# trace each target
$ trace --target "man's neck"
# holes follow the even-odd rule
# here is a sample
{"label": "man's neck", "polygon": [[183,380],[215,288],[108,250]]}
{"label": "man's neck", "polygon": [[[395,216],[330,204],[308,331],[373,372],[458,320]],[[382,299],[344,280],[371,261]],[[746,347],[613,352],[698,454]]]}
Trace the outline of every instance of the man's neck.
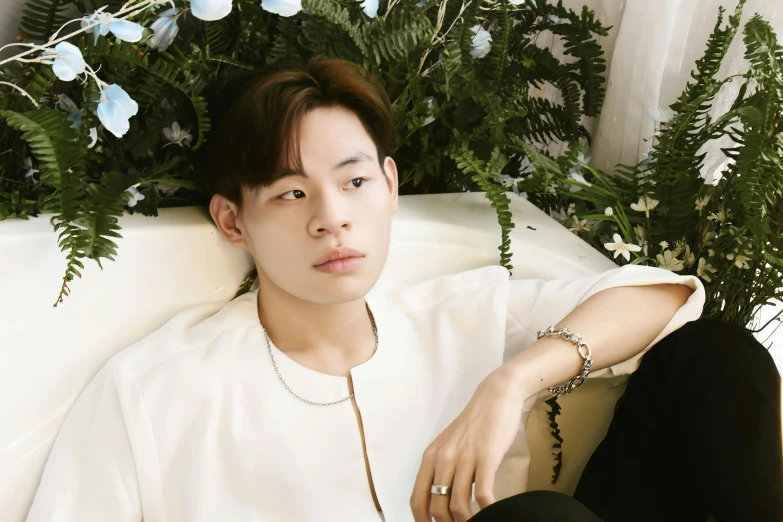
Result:
{"label": "man's neck", "polygon": [[258,293],[257,305],[259,320],[275,346],[296,362],[318,372],[347,377],[351,368],[364,362],[371,357],[375,347],[375,337],[364,299],[338,304],[321,304],[303,300],[289,294],[272,284],[262,281]]}

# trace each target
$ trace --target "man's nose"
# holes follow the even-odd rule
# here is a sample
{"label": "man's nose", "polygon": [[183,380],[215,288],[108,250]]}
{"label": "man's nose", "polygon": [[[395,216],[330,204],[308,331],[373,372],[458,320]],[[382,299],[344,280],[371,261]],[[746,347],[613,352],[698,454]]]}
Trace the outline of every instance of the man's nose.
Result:
{"label": "man's nose", "polygon": [[310,233],[315,236],[321,236],[328,233],[336,234],[343,229],[350,229],[352,225],[353,221],[349,206],[341,196],[337,194],[325,194],[320,196],[316,205],[314,211],[310,224]]}

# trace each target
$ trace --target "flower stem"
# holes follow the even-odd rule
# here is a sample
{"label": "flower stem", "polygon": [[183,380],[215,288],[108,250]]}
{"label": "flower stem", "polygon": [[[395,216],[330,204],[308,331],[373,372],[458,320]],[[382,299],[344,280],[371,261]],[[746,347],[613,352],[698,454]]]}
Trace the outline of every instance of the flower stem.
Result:
{"label": "flower stem", "polygon": [[0,81],[0,84],[9,86],[19,91],[25,96],[31,100],[35,107],[38,107],[38,102],[28,93],[22,88],[14,84],[8,82],[2,81]]}
{"label": "flower stem", "polygon": [[[9,44],[0,49],[0,50],[11,45],[26,45],[34,48],[16,55],[0,61],[0,65],[15,61],[36,51],[51,47],[74,36],[81,34],[102,23],[100,20],[93,23],[89,24],[84,27],[53,40],[42,46],[38,46],[31,44],[18,44],[20,43]],[[149,7],[157,4],[166,3],[165,0],[142,0],[141,4],[132,8],[129,6],[138,0],[129,0],[120,11],[109,16],[113,18],[122,19],[130,18],[145,10]],[[119,15],[126,15],[121,17]]]}

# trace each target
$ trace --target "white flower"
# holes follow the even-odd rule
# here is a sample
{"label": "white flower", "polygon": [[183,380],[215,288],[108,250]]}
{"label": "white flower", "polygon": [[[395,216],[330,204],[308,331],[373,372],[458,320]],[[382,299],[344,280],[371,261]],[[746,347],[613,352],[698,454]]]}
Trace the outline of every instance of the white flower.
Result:
{"label": "white flower", "polygon": [[155,184],[157,188],[163,196],[170,196],[174,194],[180,187],[170,185],[164,182],[159,182]]}
{"label": "white flower", "polygon": [[726,256],[729,261],[734,260],[734,264],[737,268],[744,269],[748,269],[750,265],[746,262],[751,259],[743,255],[735,255],[731,253]]}
{"label": "white flower", "polygon": [[685,247],[684,259],[684,263],[685,267],[690,267],[696,262],[695,259],[695,255],[691,252],[690,248],[687,244]]}
{"label": "white flower", "polygon": [[696,206],[695,209],[699,211],[700,215],[701,215],[703,209],[706,205],[710,199],[711,196],[706,196],[702,198],[697,198],[696,202]]}
{"label": "white flower", "polygon": [[707,263],[706,259],[700,258],[698,263],[697,270],[697,276],[703,279],[708,282],[711,282],[712,280],[708,272],[714,273],[718,270]]}
{"label": "white flower", "polygon": [[640,198],[638,203],[633,203],[630,205],[631,209],[642,212],[645,212],[647,218],[649,216],[649,211],[655,208],[659,204],[659,200],[652,199],[647,196],[644,196]]}
{"label": "white flower", "polygon": [[604,246],[608,251],[614,251],[614,258],[618,258],[618,255],[623,255],[626,261],[630,261],[630,252],[640,252],[642,247],[634,244],[627,244],[622,241],[622,237],[618,234],[613,234],[613,243],[605,243]]}
{"label": "white flower", "polygon": [[666,108],[663,109],[659,108],[655,109],[649,108],[647,110],[647,115],[657,123],[664,123],[669,121],[673,118],[674,114],[670,109]]}
{"label": "white flower", "polygon": [[660,267],[672,271],[677,271],[681,270],[685,267],[680,260],[673,256],[672,252],[670,250],[666,250],[663,255],[659,254],[656,257]]}
{"label": "white flower", "polygon": [[175,120],[170,128],[168,127],[164,128],[163,131],[164,136],[170,141],[166,146],[173,144],[177,144],[182,146],[183,142],[192,140],[192,136],[189,132],[189,129],[183,130],[181,129],[179,124]]}
{"label": "white flower", "polygon": [[607,207],[604,212],[606,216],[613,216],[613,211],[612,207]]}
{"label": "white flower", "polygon": [[715,220],[723,224],[726,220],[726,214],[725,209],[721,209],[719,212],[710,214],[707,219],[710,220]]}
{"label": "white flower", "polygon": [[479,25],[477,25],[471,28],[474,33],[472,40],[473,49],[469,53],[475,58],[482,58],[490,52],[492,38],[490,33]]}
{"label": "white flower", "polygon": [[646,232],[643,225],[638,225],[633,228],[633,229],[637,237],[640,241],[645,241],[646,237]]}
{"label": "white flower", "polygon": [[131,195],[129,200],[127,204],[128,207],[134,207],[137,203],[146,197],[138,191],[137,188],[141,183],[137,183],[125,190],[131,194]]}
{"label": "white flower", "polygon": [[572,226],[567,229],[573,233],[584,232],[590,232],[590,228],[587,225],[587,220],[582,220],[580,221],[576,215],[572,215],[573,222]]}
{"label": "white flower", "polygon": [[362,8],[364,12],[368,17],[373,18],[377,15],[377,13],[379,6],[379,0],[365,0],[362,4]]}
{"label": "white flower", "polygon": [[580,163],[589,164],[590,160],[591,160],[591,156],[587,156],[582,152],[584,151],[579,151],[577,157],[577,163]]}
{"label": "white flower", "polygon": [[569,215],[575,214],[575,203],[570,203],[567,210],[567,215],[571,216]]}
{"label": "white flower", "polygon": [[512,186],[516,183],[516,179],[507,174],[500,174],[498,178],[499,183],[508,188]]}
{"label": "white flower", "polygon": [[[587,182],[584,177],[582,173],[574,169],[569,169],[570,174],[569,175],[570,178],[578,183],[582,184],[586,186],[591,186],[591,183]],[[582,189],[576,185],[572,185],[569,192],[576,192]]]}
{"label": "white flower", "polygon": [[667,241],[661,241],[660,244],[661,248],[665,250],[669,245]]}
{"label": "white flower", "polygon": [[32,159],[28,155],[23,161],[23,166],[28,169],[24,177],[26,179],[30,178],[35,186],[40,181],[35,179],[34,174],[40,172],[38,169],[34,169],[32,163]]}

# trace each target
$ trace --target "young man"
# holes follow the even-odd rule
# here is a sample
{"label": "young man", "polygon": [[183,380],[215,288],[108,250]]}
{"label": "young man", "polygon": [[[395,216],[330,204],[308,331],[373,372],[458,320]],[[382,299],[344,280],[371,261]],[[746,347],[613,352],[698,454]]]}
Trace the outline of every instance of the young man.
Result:
{"label": "young man", "polygon": [[[522,515],[549,516],[567,511],[568,520],[599,521],[599,517],[567,497],[527,493],[497,502],[495,473],[514,440],[524,454],[526,439],[516,435],[540,393],[589,371],[591,375],[632,373],[649,347],[661,341],[680,341],[672,333],[700,316],[706,294],[698,279],[650,267],[626,266],[595,277],[571,280],[510,280],[504,267],[492,266],[383,291],[374,287],[388,256],[391,220],[398,203],[396,164],[387,154],[392,132],[389,101],[382,87],[357,66],[340,60],[322,60],[299,66],[276,67],[233,78],[215,105],[214,130],[202,164],[207,187],[213,194],[209,210],[220,233],[232,244],[251,253],[258,271],[258,287],[213,313],[200,307],[182,312],[159,330],[113,357],[84,391],[63,425],[48,462],[28,520],[187,521],[237,520],[280,521],[465,521],[473,516],[472,499],[483,509],[474,520],[514,520]],[[628,515],[594,493],[581,499],[609,520]],[[576,331],[590,345],[577,348],[573,339],[535,334],[551,326]],[[682,500],[673,494],[637,508],[651,512]],[[520,477],[527,475],[528,459],[519,458],[512,465]],[[655,473],[642,469],[634,472],[643,477]],[[638,433],[641,441],[659,434]],[[592,369],[584,360],[591,350]]]}

